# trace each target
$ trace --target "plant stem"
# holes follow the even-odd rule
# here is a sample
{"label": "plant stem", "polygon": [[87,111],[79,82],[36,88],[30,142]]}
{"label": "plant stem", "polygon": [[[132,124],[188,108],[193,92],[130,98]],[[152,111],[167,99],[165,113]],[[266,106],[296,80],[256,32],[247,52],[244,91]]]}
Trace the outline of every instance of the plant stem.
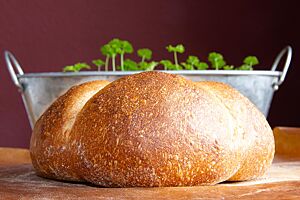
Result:
{"label": "plant stem", "polygon": [[98,71],[102,70],[101,69],[100,65],[98,65]]}
{"label": "plant stem", "polygon": [[114,72],[115,70],[115,55],[116,57],[115,53],[113,56],[112,54],[112,68]]}
{"label": "plant stem", "polygon": [[174,60],[176,68],[178,68],[178,61],[177,56],[177,52],[174,52]]}
{"label": "plant stem", "polygon": [[105,67],[105,71],[108,71],[109,57],[109,55],[106,56]]}
{"label": "plant stem", "polygon": [[142,62],[146,61],[145,60],[145,55],[144,57],[143,55],[141,63]]}
{"label": "plant stem", "polygon": [[124,53],[121,53],[120,56],[121,60],[120,58],[121,62],[121,71],[124,71],[123,60],[124,62]]}

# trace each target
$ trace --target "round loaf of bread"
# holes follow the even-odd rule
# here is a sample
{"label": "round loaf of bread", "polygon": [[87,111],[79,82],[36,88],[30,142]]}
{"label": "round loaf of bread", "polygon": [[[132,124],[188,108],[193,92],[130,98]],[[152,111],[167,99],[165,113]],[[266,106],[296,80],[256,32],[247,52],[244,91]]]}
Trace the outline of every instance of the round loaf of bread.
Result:
{"label": "round loaf of bread", "polygon": [[[31,153],[33,164],[39,175],[52,178],[66,180],[84,181],[107,187],[131,187],[212,185],[227,180],[237,181],[254,179],[263,175],[271,164],[274,154],[274,140],[272,132],[265,118],[251,102],[237,91],[226,84],[213,82],[192,82],[180,76],[159,72],[146,72],[124,77],[109,84],[102,89],[102,85],[88,95],[81,101],[81,95],[74,97],[70,91],[61,97],[44,113],[35,126],[31,142]],[[77,106],[76,112],[70,112],[73,106],[68,103],[68,98],[77,99],[72,103],[79,101],[81,106]],[[67,118],[63,119],[61,115],[67,115],[72,119],[70,123]],[[79,88],[87,86],[83,84]]]}

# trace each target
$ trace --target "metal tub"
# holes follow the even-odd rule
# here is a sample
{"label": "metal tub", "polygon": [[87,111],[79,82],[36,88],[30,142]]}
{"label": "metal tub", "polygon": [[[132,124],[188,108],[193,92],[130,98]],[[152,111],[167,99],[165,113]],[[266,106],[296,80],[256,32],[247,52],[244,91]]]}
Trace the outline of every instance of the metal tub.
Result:
{"label": "metal tub", "polygon": [[[113,81],[125,75],[130,75],[135,73],[139,73],[139,71],[128,71],[124,72],[120,71],[112,72],[108,72],[88,71],[75,73],[71,72],[65,73],[61,72],[39,73],[24,73],[21,67],[13,55],[9,52],[5,50],[5,58],[9,72],[15,85],[17,86],[21,94],[28,116],[31,127],[33,127],[35,123],[40,116],[55,99],[62,94],[72,86],[81,83],[93,80],[106,80]],[[230,85],[238,90],[252,101],[262,112],[266,116],[267,116],[271,103],[274,91],[278,90],[280,86],[283,82],[287,73],[291,60],[292,54],[292,50],[290,46],[286,46],[277,56],[272,66],[270,71],[255,70],[253,71],[229,70],[200,70],[162,71],[165,72],[181,75],[193,81],[203,81],[205,80],[223,82]],[[276,71],[278,65],[281,59],[287,53],[283,71]],[[16,74],[14,69],[18,72]]]}

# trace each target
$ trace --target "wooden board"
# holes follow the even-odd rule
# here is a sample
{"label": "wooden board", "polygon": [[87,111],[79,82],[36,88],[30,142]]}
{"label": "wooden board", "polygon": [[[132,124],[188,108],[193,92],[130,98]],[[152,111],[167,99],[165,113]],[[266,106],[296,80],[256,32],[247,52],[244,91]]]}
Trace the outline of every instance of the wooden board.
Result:
{"label": "wooden board", "polygon": [[275,163],[272,167],[268,176],[261,180],[247,182],[231,183],[224,183],[213,186],[181,187],[157,188],[101,188],[83,184],[62,182],[46,179],[36,176],[31,164],[25,164],[0,168],[0,199],[18,198],[55,199],[72,199],[77,198],[102,199],[106,198],[129,199],[158,199],[193,198],[202,199],[227,197],[228,198],[262,198],[270,195],[275,199],[288,195],[289,198],[300,196],[300,162],[285,162]]}
{"label": "wooden board", "polygon": [[[223,183],[212,186],[182,187],[148,188],[102,188],[84,184],[56,181],[43,178],[36,176],[29,159],[29,154],[28,150],[0,148],[0,199],[72,199],[76,198],[81,199],[188,199],[221,199],[225,198],[234,199],[240,198],[247,199],[300,199],[300,159],[298,159],[300,152],[295,152],[294,149],[299,147],[300,141],[300,128],[298,134],[292,134],[294,148],[286,148],[275,146],[279,153],[267,175],[261,179],[252,181],[229,183]],[[286,145],[289,140],[290,133],[286,128],[274,130],[275,140],[286,140],[282,144]],[[7,158],[8,162],[5,162],[5,155]],[[281,145],[277,141],[276,145]]]}
{"label": "wooden board", "polygon": [[31,163],[31,161],[29,153],[27,149],[11,148],[0,148],[0,166],[6,166],[20,164],[27,163]]}

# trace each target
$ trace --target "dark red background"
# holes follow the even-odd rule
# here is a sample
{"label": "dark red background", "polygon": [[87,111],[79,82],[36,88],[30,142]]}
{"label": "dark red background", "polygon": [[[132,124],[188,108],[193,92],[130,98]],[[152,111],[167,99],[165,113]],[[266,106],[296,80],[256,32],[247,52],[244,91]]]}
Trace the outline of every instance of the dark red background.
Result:
{"label": "dark red background", "polygon": [[[37,72],[60,71],[62,66],[79,61],[88,61],[99,56],[99,47],[114,37],[119,37],[131,41],[136,49],[142,47],[148,47],[154,50],[154,59],[158,60],[167,57],[172,57],[164,50],[167,44],[183,43],[188,53],[197,55],[204,60],[209,51],[215,50],[224,54],[228,62],[238,65],[245,55],[254,54],[258,56],[261,62],[259,69],[269,69],[277,53],[289,43],[294,49],[292,64],[286,80],[274,97],[268,120],[272,126],[300,126],[299,91],[299,81],[300,63],[299,50],[300,46],[299,15],[299,7],[296,0],[290,1],[270,0],[266,1],[254,0],[236,1],[182,0],[108,0],[104,1],[88,0],[65,1],[53,0],[32,0],[28,1],[10,0],[1,0],[0,5],[0,50],[1,54],[0,69],[0,146],[28,147],[31,131],[20,95],[10,79],[3,57],[3,50],[7,49],[12,51],[21,63],[25,72]],[[179,57],[183,60],[186,55]]]}

